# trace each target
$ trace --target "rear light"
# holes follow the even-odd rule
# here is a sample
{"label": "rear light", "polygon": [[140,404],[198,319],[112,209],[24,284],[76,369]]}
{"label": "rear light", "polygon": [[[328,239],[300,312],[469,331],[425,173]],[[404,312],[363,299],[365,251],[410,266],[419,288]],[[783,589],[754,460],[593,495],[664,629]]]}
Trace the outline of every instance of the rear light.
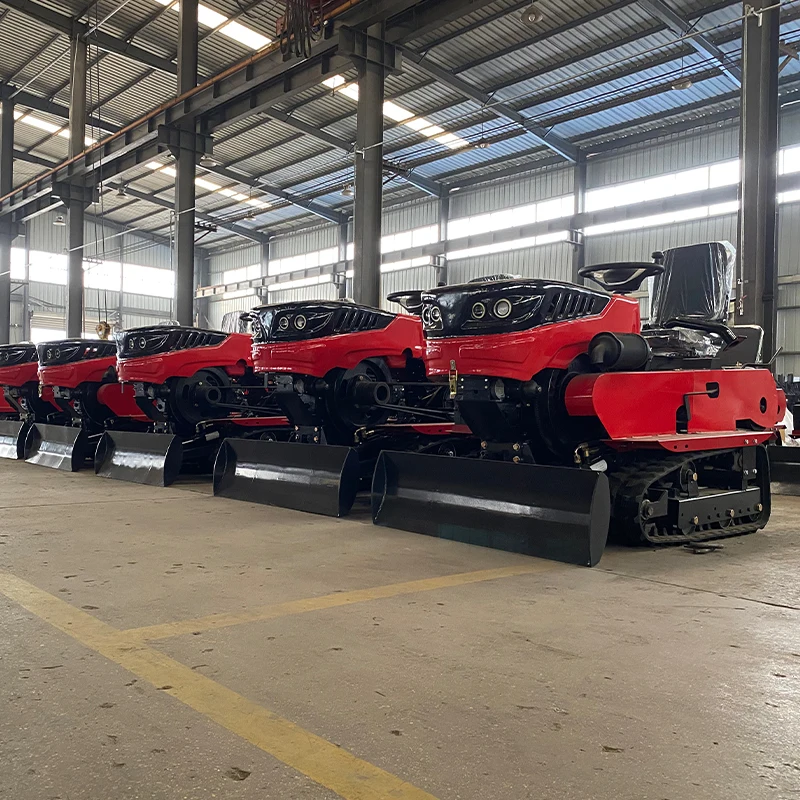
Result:
{"label": "rear light", "polygon": [[218,345],[225,341],[227,334],[220,332],[184,327],[153,327],[136,329],[125,332],[117,343],[117,351],[119,358],[134,358],[154,355],[177,351]]}

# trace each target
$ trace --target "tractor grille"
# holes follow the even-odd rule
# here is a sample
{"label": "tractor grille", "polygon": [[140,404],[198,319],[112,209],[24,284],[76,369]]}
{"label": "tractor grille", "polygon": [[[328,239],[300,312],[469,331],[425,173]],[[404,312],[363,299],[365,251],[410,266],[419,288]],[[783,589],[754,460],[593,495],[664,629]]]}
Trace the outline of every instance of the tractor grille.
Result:
{"label": "tractor grille", "polygon": [[422,293],[422,316],[426,339],[517,332],[551,324],[573,320],[600,314],[607,305],[611,297],[603,293],[571,284],[532,279],[508,279],[446,287]]}
{"label": "tractor grille", "polygon": [[324,303],[293,303],[262,307],[254,310],[251,314],[253,325],[253,340],[255,344],[273,342],[302,341],[324,337],[384,329],[395,319],[395,315],[372,308],[345,302],[328,302]]}
{"label": "tractor grille", "polygon": [[30,363],[38,361],[37,347],[33,344],[16,344],[10,345],[0,346],[0,367]]}
{"label": "tractor grille", "polygon": [[37,348],[39,365],[44,366],[56,366],[88,360],[115,357],[117,350],[117,344],[112,341],[72,339],[39,344]]}
{"label": "tractor grille", "polygon": [[148,356],[189,349],[219,345],[227,339],[227,334],[220,332],[184,327],[160,327],[156,327],[133,329],[124,333],[117,343],[117,350],[119,358],[132,358]]}

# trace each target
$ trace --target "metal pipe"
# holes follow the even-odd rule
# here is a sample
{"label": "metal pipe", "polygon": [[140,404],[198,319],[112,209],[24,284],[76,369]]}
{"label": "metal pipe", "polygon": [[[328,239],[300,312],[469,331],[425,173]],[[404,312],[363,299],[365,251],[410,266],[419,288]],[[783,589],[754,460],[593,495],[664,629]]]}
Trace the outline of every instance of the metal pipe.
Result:
{"label": "metal pipe", "polygon": [[[11,311],[11,253],[13,237],[10,219],[0,220],[0,344],[10,343]],[[0,194],[4,194],[13,188],[14,136],[14,102],[5,98],[2,102],[2,116],[0,120]]]}
{"label": "metal pipe", "polygon": [[[177,153],[175,192],[176,315],[179,324],[190,326],[194,323],[195,268],[194,255],[196,153],[192,150],[179,149]],[[182,0],[180,8],[178,52],[178,67],[177,94],[182,95],[194,89],[197,83],[198,55],[198,0]],[[190,122],[191,130],[194,131],[194,123]]]}
{"label": "metal pipe", "polygon": [[[84,225],[85,206],[82,199],[71,199],[68,204],[68,275],[66,320],[67,336],[71,338],[82,336],[84,328],[84,275],[83,271]],[[74,158],[82,152],[85,146],[87,69],[88,51],[87,41],[78,37],[72,41],[70,114],[69,125],[69,157]]]}
{"label": "metal pipe", "polygon": [[[383,118],[384,87],[385,79],[383,66],[365,58],[359,63],[358,76],[359,95],[357,111],[357,127],[355,167],[354,238],[355,246],[353,292],[355,302],[375,307],[380,307],[380,284],[382,204]],[[383,39],[383,25],[372,25],[367,31],[369,36]]]}

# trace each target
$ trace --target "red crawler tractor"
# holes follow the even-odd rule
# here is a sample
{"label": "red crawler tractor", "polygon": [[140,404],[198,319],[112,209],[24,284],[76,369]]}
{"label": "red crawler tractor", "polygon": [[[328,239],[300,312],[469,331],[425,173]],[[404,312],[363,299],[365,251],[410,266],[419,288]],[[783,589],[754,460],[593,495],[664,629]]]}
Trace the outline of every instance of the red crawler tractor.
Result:
{"label": "red crawler tractor", "polygon": [[171,485],[181,471],[210,474],[219,444],[226,436],[277,437],[288,435],[287,422],[270,402],[260,377],[254,374],[251,353],[252,339],[239,314],[226,315],[222,331],[173,326],[157,326],[126,331],[117,342],[117,369],[120,379],[148,423],[146,432],[108,431],[98,446],[95,467],[97,475],[153,485]]}
{"label": "red crawler tractor", "polygon": [[0,458],[23,459],[27,434],[33,423],[66,422],[64,412],[53,402],[52,390],[44,388],[40,391],[38,375],[38,356],[36,346],[30,342],[0,346],[0,395],[2,402],[0,409]]}
{"label": "red crawler tractor", "polygon": [[360,488],[369,488],[377,456],[384,447],[455,455],[465,450],[470,437],[466,428],[454,426],[445,387],[435,385],[426,379],[424,362],[425,344],[420,317],[402,313],[396,314],[343,301],[323,301],[259,307],[252,312],[254,367],[263,376],[270,395],[290,420],[293,429],[289,442],[242,441],[230,438],[220,451],[215,468],[215,494],[337,516],[348,514]]}
{"label": "red crawler tractor", "polygon": [[98,440],[106,430],[143,430],[147,419],[135,402],[132,390],[118,383],[116,372],[116,343],[100,340],[70,339],[39,344],[37,348],[39,389],[61,413],[45,422],[36,419],[27,434],[24,451],[25,461],[67,471],[77,471],[93,459]]}
{"label": "red crawler tractor", "polygon": [[[376,467],[372,498],[374,523],[581,564],[598,563],[610,532],[630,543],[664,543],[703,540],[756,531],[767,523],[770,511],[769,466],[765,447],[785,412],[785,399],[769,370],[758,365],[763,333],[753,326],[731,328],[726,325],[733,268],[731,249],[720,243],[673,249],[655,263],[616,263],[587,268],[580,273],[602,286],[606,293],[569,283],[512,278],[439,288],[422,294],[428,376],[448,387],[459,417],[481,441],[477,458],[450,458],[383,451]],[[629,297],[647,278],[654,278],[650,327],[641,328],[638,300]]]}

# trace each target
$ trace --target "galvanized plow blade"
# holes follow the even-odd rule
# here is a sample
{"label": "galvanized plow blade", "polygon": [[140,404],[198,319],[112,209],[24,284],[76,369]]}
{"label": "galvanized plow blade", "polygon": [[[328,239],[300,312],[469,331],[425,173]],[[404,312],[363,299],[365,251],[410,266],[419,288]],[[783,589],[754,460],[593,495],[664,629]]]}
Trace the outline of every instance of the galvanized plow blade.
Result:
{"label": "galvanized plow blade", "polygon": [[183,442],[174,435],[140,432],[107,431],[100,440],[95,455],[95,471],[98,476],[153,486],[169,486],[175,481],[180,472],[183,459]]}
{"label": "galvanized plow blade", "polygon": [[385,451],[379,456],[373,481],[372,498],[373,520],[376,524],[453,540],[575,564],[593,566],[599,562],[607,540],[610,517],[610,496],[608,480],[603,473],[587,470]]}
{"label": "galvanized plow blade", "polygon": [[788,446],[768,446],[767,451],[769,457],[771,489],[774,494],[800,496],[800,447]]}
{"label": "galvanized plow blade", "polygon": [[358,490],[360,477],[360,465],[356,451],[347,447],[228,438],[222,444],[215,463],[213,485],[215,495],[332,516],[343,516],[350,512]]}
{"label": "galvanized plow blade", "polygon": [[35,423],[30,428],[26,437],[24,448],[24,457],[27,462],[63,471],[76,472],[84,467],[91,450],[91,444],[89,436],[82,428],[76,427]]}
{"label": "galvanized plow blade", "polygon": [[30,423],[10,420],[0,420],[0,458],[18,460],[24,458],[24,445]]}

